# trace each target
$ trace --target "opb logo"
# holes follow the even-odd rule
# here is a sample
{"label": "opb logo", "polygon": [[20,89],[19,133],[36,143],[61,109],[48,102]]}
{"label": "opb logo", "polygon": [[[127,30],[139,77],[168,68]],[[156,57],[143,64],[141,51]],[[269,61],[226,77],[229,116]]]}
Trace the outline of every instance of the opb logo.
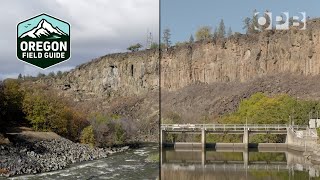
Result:
{"label": "opb logo", "polygon": [[263,13],[258,12],[254,13],[254,18],[257,19],[257,22],[254,22],[254,26],[255,30],[270,30],[274,28],[274,26],[276,30],[287,30],[291,27],[297,27],[301,30],[305,30],[306,28],[306,12],[299,12],[299,16],[292,16],[290,19],[289,12],[282,12],[282,15],[279,15],[275,16],[275,24],[273,21],[273,16],[272,12],[265,12]]}
{"label": "opb logo", "polygon": [[17,25],[17,57],[21,60],[28,63],[33,65],[44,69],[46,68],[64,61],[70,58],[70,24],[64,21],[48,15],[46,14],[43,14],[36,16],[22,22]]}

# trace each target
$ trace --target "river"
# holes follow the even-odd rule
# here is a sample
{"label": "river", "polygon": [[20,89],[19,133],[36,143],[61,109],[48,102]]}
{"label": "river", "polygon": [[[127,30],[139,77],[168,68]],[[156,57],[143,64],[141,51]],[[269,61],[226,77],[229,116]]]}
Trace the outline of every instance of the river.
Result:
{"label": "river", "polygon": [[203,180],[207,179],[214,180],[284,180],[288,179],[291,180],[297,180],[320,179],[320,166],[312,164],[309,160],[304,157],[302,152],[292,151],[285,148],[275,149],[266,148],[252,149],[247,150],[243,149],[226,149],[208,150],[204,151],[200,150],[180,149],[173,149],[165,148],[162,150],[161,167],[161,179],[168,180],[177,180],[181,179],[186,180],[192,179],[197,180]]}
{"label": "river", "polygon": [[108,157],[104,159],[95,160],[71,165],[68,169],[33,175],[28,175],[13,177],[9,179],[47,179],[45,180],[56,179],[70,180],[79,179],[105,179],[128,180],[151,179],[156,179],[159,174],[159,163],[150,161],[149,159],[152,154],[154,157],[158,155],[158,145],[148,145],[138,149],[131,150],[121,153],[117,153]]}

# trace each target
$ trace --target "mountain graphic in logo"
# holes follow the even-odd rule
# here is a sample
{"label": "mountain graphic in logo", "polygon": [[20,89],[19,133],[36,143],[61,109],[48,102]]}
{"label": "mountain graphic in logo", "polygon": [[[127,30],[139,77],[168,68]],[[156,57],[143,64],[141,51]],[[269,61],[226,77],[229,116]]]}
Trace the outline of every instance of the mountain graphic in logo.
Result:
{"label": "mountain graphic in logo", "polygon": [[65,21],[49,15],[43,13],[37,16],[32,17],[24,21],[20,22],[17,26],[17,58],[24,62],[37,67],[44,69],[60,63],[67,60],[71,57],[70,24]]}
{"label": "mountain graphic in logo", "polygon": [[37,39],[35,38],[44,39],[55,39],[64,38],[68,36],[68,35],[57,27],[53,27],[51,23],[50,23],[44,19],[42,19],[38,24],[38,25],[29,31],[23,34],[18,38],[29,39]]}

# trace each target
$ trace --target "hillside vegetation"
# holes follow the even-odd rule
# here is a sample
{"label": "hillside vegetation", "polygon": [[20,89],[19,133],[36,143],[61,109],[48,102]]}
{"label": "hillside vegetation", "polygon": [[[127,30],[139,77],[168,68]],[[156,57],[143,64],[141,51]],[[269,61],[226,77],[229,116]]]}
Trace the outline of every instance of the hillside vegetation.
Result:
{"label": "hillside vegetation", "polygon": [[132,135],[135,125],[129,122],[129,120],[115,114],[93,113],[87,113],[86,107],[75,106],[73,101],[71,101],[67,98],[60,96],[48,86],[35,84],[31,82],[12,79],[8,79],[1,83],[0,94],[0,126],[0,132],[5,133],[8,127],[26,125],[30,125],[35,131],[51,131],[76,142],[81,142],[93,145],[102,146],[110,146],[120,144],[129,143],[128,137]]}
{"label": "hillside vegetation", "polygon": [[288,124],[291,120],[294,124],[307,125],[310,117],[315,117],[320,110],[320,105],[319,101],[298,100],[286,94],[280,94],[272,96],[268,96],[260,92],[253,94],[250,98],[242,100],[238,109],[233,113],[228,114],[222,117],[219,121],[219,123],[223,123],[244,124],[247,122],[249,124]]}
{"label": "hillside vegetation", "polygon": [[[204,117],[197,120],[196,123],[209,123],[232,124],[287,124],[293,123],[299,125],[308,125],[309,118],[316,118],[320,109],[320,101],[308,100],[300,100],[287,94],[282,94],[268,95],[262,92],[258,92],[240,102],[238,107],[235,111],[223,115],[215,120],[208,117]],[[217,135],[207,134],[207,141],[212,143],[219,142],[230,142],[237,143],[242,141],[242,135]],[[266,142],[274,142],[281,143],[285,141],[285,136],[281,135],[269,135],[253,135],[249,138],[251,143]],[[201,137],[198,135],[194,136],[180,135],[171,135],[168,136],[168,140],[173,142],[176,141],[194,141],[199,142]],[[162,123],[180,123],[184,120],[176,113],[170,113],[163,118]]]}

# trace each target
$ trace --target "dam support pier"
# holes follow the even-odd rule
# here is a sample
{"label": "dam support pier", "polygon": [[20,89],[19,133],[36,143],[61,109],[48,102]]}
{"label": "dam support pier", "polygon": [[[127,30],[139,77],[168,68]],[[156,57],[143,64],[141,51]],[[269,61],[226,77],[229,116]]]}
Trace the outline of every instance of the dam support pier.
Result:
{"label": "dam support pier", "polygon": [[[317,139],[317,134],[306,126],[291,125],[281,124],[161,124],[161,146],[172,146],[175,148],[186,148],[190,147],[195,148],[200,148],[204,151],[208,145],[206,139],[206,134],[235,134],[242,135],[242,143],[229,143],[215,142],[214,144],[215,148],[242,148],[249,149],[249,140],[250,134],[279,134],[286,135],[286,139],[285,143],[259,143],[257,147],[271,148],[284,147],[300,151],[305,151],[309,149],[311,150],[314,142],[316,143]],[[170,143],[166,141],[166,136],[169,134],[201,134],[201,142],[172,142]],[[205,154],[202,156],[205,157]]]}

